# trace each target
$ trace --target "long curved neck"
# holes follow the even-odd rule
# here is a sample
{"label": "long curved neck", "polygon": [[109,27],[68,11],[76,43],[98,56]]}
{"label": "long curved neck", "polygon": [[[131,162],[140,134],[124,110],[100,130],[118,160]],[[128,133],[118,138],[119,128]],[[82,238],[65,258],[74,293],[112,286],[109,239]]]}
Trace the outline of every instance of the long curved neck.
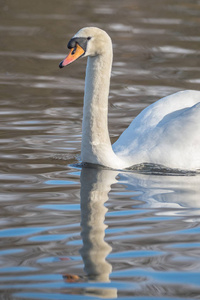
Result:
{"label": "long curved neck", "polygon": [[117,159],[116,155],[113,152],[109,136],[108,127],[108,99],[110,82],[110,78],[112,63],[112,47],[111,50],[104,53],[100,55],[92,57],[88,57],[86,73],[85,85],[84,104],[83,113],[82,136],[81,158],[83,162],[103,165],[109,167],[113,167],[111,163],[112,159]]}

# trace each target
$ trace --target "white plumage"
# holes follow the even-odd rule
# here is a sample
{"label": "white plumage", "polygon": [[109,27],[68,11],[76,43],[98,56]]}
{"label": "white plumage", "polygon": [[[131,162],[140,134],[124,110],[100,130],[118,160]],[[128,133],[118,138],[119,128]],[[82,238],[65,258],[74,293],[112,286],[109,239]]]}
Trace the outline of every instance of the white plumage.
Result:
{"label": "white plumage", "polygon": [[[88,56],[85,84],[84,106],[83,113],[83,126],[81,156],[83,162],[97,164],[116,169],[121,169],[130,167],[136,164],[147,163],[160,164],[169,168],[175,168],[187,170],[195,170],[200,169],[200,91],[195,91],[189,90],[176,93],[161,99],[143,110],[132,122],[115,143],[111,146],[108,130],[107,120],[108,108],[108,99],[112,61],[112,43],[110,38],[105,31],[94,27],[87,27],[80,30],[73,38],[71,44],[77,45],[72,49],[70,59],[69,56],[61,62],[60,67],[67,65],[81,56]],[[76,55],[76,47],[83,50],[80,55]]]}

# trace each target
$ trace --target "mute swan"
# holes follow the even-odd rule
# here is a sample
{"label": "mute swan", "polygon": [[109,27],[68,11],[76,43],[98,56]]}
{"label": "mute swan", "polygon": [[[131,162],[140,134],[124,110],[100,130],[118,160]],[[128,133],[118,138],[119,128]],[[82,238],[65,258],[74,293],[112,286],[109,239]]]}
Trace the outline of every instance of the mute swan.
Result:
{"label": "mute swan", "polygon": [[122,169],[130,167],[136,164],[147,163],[159,164],[171,168],[175,168],[187,170],[196,170],[200,168],[200,91],[196,91],[188,90],[179,92],[163,98],[144,109],[132,122],[115,143],[111,146],[108,130],[107,120],[108,108],[108,99],[113,52],[111,39],[106,32],[98,28],[92,27],[86,27],[77,32],[67,45],[71,52],[59,65],[60,69],[81,57],[88,57],[86,72],[83,114],[81,156],[82,162],[102,165],[114,169]]}

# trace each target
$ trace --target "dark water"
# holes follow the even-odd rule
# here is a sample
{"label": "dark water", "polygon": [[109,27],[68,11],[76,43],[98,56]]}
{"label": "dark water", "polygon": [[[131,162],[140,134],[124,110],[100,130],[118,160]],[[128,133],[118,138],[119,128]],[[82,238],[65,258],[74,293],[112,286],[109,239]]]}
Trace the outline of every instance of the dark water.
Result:
{"label": "dark water", "polygon": [[199,89],[200,77],[200,34],[200,1],[151,0],[96,1],[60,0],[54,1],[0,0],[0,173],[1,182],[0,195],[0,292],[0,299],[97,299],[101,298],[138,299],[200,299],[200,176],[192,174],[188,176],[143,174],[139,172],[118,172],[95,168],[81,168],[78,162],[81,144],[82,105],[86,60],[82,60],[60,71],[58,65],[67,52],[67,41],[83,26],[97,26],[107,31],[112,38],[114,46],[114,56],[109,109],[109,127],[112,141],[116,139],[142,109],[161,97],[183,89]]}

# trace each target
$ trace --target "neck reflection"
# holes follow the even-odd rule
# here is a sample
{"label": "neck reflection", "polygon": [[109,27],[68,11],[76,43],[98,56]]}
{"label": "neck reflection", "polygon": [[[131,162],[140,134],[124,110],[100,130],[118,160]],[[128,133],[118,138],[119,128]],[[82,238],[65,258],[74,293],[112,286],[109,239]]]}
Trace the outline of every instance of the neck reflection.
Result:
{"label": "neck reflection", "polygon": [[[83,247],[80,249],[80,253],[83,259],[84,264],[84,268],[89,280],[100,282],[110,282],[109,276],[112,271],[112,265],[105,259],[112,250],[112,247],[104,240],[105,236],[105,230],[107,227],[104,223],[107,210],[104,204],[108,199],[108,194],[111,188],[111,184],[118,182],[115,178],[118,172],[96,168],[83,168],[81,172],[81,225],[82,229],[81,234],[83,243]],[[117,297],[117,289],[95,289],[95,293],[102,297]]]}

